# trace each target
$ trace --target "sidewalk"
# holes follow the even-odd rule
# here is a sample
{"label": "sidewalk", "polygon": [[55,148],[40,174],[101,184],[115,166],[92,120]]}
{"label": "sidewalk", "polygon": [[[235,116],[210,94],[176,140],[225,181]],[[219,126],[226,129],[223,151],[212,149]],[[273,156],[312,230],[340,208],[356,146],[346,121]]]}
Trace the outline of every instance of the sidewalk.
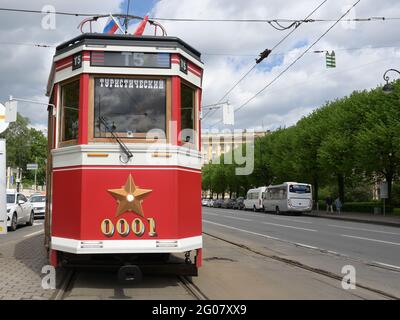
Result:
{"label": "sidewalk", "polygon": [[382,214],[376,215],[368,213],[347,212],[343,212],[340,214],[335,213],[337,212],[332,213],[328,213],[325,211],[318,211],[314,210],[310,213],[303,213],[303,215],[316,217],[333,219],[358,222],[374,224],[389,226],[400,227],[400,215],[389,215],[383,216]]}
{"label": "sidewalk", "polygon": [[[43,244],[44,234],[40,234],[30,237],[25,237],[16,241],[8,242],[0,245],[0,300],[23,300],[27,299],[42,300],[47,300],[52,298],[56,291],[51,289],[45,290],[42,287],[42,279],[44,275],[41,272],[44,265],[48,264]],[[56,280],[58,285],[60,279],[57,276]]]}

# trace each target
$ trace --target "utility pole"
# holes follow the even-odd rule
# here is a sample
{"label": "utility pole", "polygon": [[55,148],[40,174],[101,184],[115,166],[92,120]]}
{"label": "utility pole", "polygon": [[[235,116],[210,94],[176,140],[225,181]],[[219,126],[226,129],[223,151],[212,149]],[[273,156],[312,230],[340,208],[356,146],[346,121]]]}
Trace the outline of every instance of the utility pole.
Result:
{"label": "utility pole", "polygon": [[[35,170],[34,181],[34,190],[36,193],[37,189],[37,172],[38,168],[37,166]],[[37,157],[36,157],[35,161],[36,165],[38,163],[37,161]]]}
{"label": "utility pole", "polygon": [[7,232],[7,222],[6,189],[6,142],[4,139],[0,139],[0,234],[6,234]]}

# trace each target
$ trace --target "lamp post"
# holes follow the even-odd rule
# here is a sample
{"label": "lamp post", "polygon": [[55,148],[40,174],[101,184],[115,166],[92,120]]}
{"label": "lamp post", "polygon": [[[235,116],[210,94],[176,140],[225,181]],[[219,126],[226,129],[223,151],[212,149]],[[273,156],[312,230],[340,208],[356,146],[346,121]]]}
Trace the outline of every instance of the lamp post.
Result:
{"label": "lamp post", "polygon": [[383,78],[386,82],[386,83],[383,87],[383,92],[388,93],[389,93],[393,92],[394,88],[393,84],[391,83],[389,83],[390,78],[389,77],[387,74],[390,72],[394,72],[399,74],[400,76],[400,71],[399,71],[395,69],[389,69],[384,73]]}

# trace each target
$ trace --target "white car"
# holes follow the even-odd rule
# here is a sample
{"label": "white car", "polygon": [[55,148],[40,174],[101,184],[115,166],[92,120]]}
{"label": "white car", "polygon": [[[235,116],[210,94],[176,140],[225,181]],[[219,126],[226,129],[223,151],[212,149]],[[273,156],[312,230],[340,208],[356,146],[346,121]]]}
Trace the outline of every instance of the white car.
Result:
{"label": "white car", "polygon": [[243,202],[244,203],[244,207],[246,210],[250,210],[257,211],[264,210],[263,205],[263,200],[265,191],[266,193],[267,187],[263,186],[265,187],[261,187],[254,189],[250,189],[247,193],[247,195]]}
{"label": "white car", "polygon": [[36,195],[32,195],[29,200],[31,202],[33,209],[34,213],[34,217],[43,217],[43,219],[45,215],[46,201],[46,196],[45,196],[38,194],[34,194]]}
{"label": "white car", "polygon": [[33,225],[34,219],[34,213],[32,205],[23,194],[18,192],[10,193],[7,192],[6,196],[7,204],[7,227],[9,227],[11,231],[15,231],[18,225],[23,225],[21,224],[29,225]]}

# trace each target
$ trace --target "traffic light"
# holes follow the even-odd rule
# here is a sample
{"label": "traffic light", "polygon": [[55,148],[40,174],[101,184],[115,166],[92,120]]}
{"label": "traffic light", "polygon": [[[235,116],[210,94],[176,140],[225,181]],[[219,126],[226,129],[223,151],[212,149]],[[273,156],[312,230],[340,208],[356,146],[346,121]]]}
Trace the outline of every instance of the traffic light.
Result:
{"label": "traffic light", "polygon": [[326,55],[326,67],[329,68],[335,68],[336,66],[336,60],[335,53],[333,50],[330,54],[327,50]]}

